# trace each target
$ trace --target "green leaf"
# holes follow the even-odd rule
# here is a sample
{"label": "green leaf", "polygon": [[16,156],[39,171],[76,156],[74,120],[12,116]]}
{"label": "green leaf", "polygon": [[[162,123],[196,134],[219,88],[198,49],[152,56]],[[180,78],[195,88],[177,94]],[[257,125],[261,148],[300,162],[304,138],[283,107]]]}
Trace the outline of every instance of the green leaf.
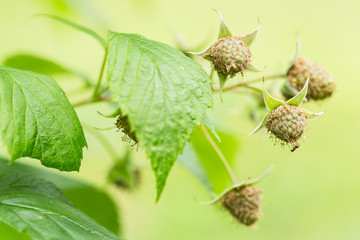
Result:
{"label": "green leaf", "polygon": [[44,180],[36,178],[28,174],[17,172],[2,174],[0,177],[0,221],[10,226],[20,232],[25,232],[34,239],[121,239],[116,236],[77,209],[73,207],[60,190],[56,188],[53,184]]}
{"label": "green leaf", "polygon": [[305,98],[307,94],[309,79],[310,81],[310,76],[309,76],[306,81],[301,91],[294,96],[293,98],[289,99],[286,103],[291,105],[295,105],[297,106],[301,105]]}
{"label": "green leaf", "polygon": [[55,74],[63,74],[70,73],[68,70],[61,66],[53,62],[43,58],[27,54],[19,54],[11,56],[4,61],[4,65],[14,68],[33,71],[39,73],[50,75]]}
{"label": "green leaf", "polygon": [[25,233],[20,233],[18,232],[14,229],[4,223],[0,222],[0,226],[1,238],[4,239],[8,239],[25,240],[31,240],[30,236]]}
{"label": "green leaf", "polygon": [[118,209],[113,201],[106,192],[81,181],[66,177],[44,168],[36,168],[23,163],[16,162],[10,165],[8,164],[9,160],[0,157],[0,175],[11,172],[15,172],[18,171],[42,178],[53,183],[61,190],[74,206],[74,207],[78,209],[112,232],[117,233],[121,232],[119,221]]}
{"label": "green leaf", "polygon": [[280,106],[281,105],[286,104],[283,101],[273,97],[269,94],[265,88],[265,84],[264,83],[263,90],[263,96],[266,107],[269,111],[270,111]]}
{"label": "green leaf", "polygon": [[[217,154],[204,135],[200,128],[196,127],[191,139],[191,144],[195,152],[201,163],[201,164],[207,175],[215,192],[219,193],[231,184],[231,180],[230,180],[226,171]],[[219,148],[231,165],[235,158],[236,151],[239,151],[240,147],[235,137],[218,129],[218,133],[222,141],[221,144],[214,140]]]}
{"label": "green leaf", "polygon": [[217,139],[220,144],[221,142],[221,140],[219,136],[216,131],[215,127],[213,126],[212,122],[206,114],[203,118],[202,122],[211,132],[216,138]]}
{"label": "green leaf", "polygon": [[28,54],[18,54],[11,56],[6,59],[3,64],[10,67],[23,70],[27,70],[39,73],[48,75],[65,74],[71,74],[78,77],[86,83],[86,85],[91,86],[92,84],[90,80],[84,73],[64,67],[52,61],[45,58]]}
{"label": "green leaf", "polygon": [[192,145],[191,144],[187,144],[184,149],[183,153],[182,154],[178,156],[177,163],[178,163],[188,170],[192,175],[198,179],[201,184],[210,192],[213,192],[214,190],[211,183],[207,173],[206,172]]}
{"label": "green leaf", "polygon": [[200,65],[177,50],[165,44],[147,39],[139,35],[109,32],[108,37],[108,79],[113,100],[118,103],[123,115],[127,115],[132,129],[136,133],[136,137],[144,148],[151,161],[152,167],[155,172],[157,183],[157,201],[160,196],[165,184],[169,172],[178,155],[182,150],[189,139],[196,123],[201,121],[207,109],[212,107],[213,102],[210,84],[211,80]]}
{"label": "green leaf", "polygon": [[37,16],[42,16],[47,17],[52,19],[63,23],[74,28],[91,36],[95,39],[105,48],[107,47],[106,41],[94,31],[88,28],[72,22],[68,20],[57,16],[46,14],[40,14]]}
{"label": "green leaf", "polygon": [[70,171],[79,170],[83,153],[83,147],[87,146],[83,131],[76,114],[62,90],[53,79],[48,76],[26,71],[0,66],[0,114],[1,118],[0,127],[1,136],[6,146],[12,162],[21,157],[29,157],[40,159],[42,164],[48,167],[56,168],[63,171]]}

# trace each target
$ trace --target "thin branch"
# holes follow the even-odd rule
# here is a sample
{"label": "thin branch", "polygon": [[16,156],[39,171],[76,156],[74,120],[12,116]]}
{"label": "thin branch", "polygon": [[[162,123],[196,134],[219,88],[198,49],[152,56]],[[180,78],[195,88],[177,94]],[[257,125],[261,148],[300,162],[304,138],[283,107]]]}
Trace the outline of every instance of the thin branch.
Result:
{"label": "thin branch", "polygon": [[235,184],[238,182],[236,177],[229,164],[225,157],[208,132],[204,126],[205,125],[200,125],[200,127],[204,135],[220,159],[228,174],[233,183]]}
{"label": "thin branch", "polygon": [[[263,79],[268,80],[273,79],[286,77],[287,76],[283,73],[275,73],[277,74],[273,74],[266,76],[265,76],[258,78],[252,79],[245,81],[243,81],[239,83],[226,87],[224,87],[222,91],[228,91],[234,89],[238,87],[249,87],[248,84],[262,81]],[[214,93],[215,92],[217,92],[220,90],[217,88],[213,88]]]}
{"label": "thin branch", "polygon": [[246,84],[245,84],[241,86],[249,89],[250,89],[254,91],[262,94],[264,92],[260,89],[252,86],[250,86]]}
{"label": "thin branch", "polygon": [[77,107],[90,104],[98,102],[111,101],[112,98],[109,96],[103,96],[105,97],[100,97],[96,99],[92,98],[93,97],[89,98],[88,98],[72,104],[73,107]]}

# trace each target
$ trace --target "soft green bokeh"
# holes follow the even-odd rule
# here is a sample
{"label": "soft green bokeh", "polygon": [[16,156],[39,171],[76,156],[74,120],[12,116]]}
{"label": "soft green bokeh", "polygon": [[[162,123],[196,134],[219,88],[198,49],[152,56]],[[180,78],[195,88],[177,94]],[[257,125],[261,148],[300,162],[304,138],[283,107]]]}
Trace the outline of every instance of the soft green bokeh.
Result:
{"label": "soft green bokeh", "polygon": [[[235,170],[240,179],[261,174],[271,163],[275,163],[275,170],[258,185],[263,188],[263,219],[259,220],[257,231],[237,224],[222,208],[198,204],[209,197],[204,188],[185,170],[178,164],[173,168],[159,203],[155,204],[155,179],[143,152],[136,153],[137,163],[145,168],[142,175],[141,187],[131,194],[114,188],[110,188],[121,209],[124,237],[133,240],[165,240],[252,239],[317,240],[360,239],[359,215],[360,181],[360,149],[357,144],[360,133],[360,112],[356,98],[360,87],[358,65],[360,25],[359,3],[353,0],[335,1],[316,0],[290,1],[273,0],[233,1],[203,0],[199,1],[139,0],[133,1],[93,0],[88,7],[85,0],[78,1],[84,4],[67,12],[52,5],[50,0],[20,0],[12,1],[0,0],[1,5],[0,12],[0,62],[12,54],[27,53],[55,60],[62,66],[67,66],[85,73],[95,80],[101,66],[103,50],[96,40],[56,22],[32,16],[39,13],[57,14],[94,28],[105,38],[107,29],[119,32],[138,33],[150,38],[175,46],[172,30],[180,31],[190,43],[196,45],[206,40],[207,45],[215,41],[218,33],[218,16],[211,8],[219,9],[233,34],[243,35],[257,27],[257,17],[261,19],[262,26],[258,37],[251,47],[254,62],[258,67],[267,66],[263,73],[246,73],[245,78],[259,77],[286,69],[288,61],[295,51],[296,33],[301,37],[302,47],[301,54],[324,66],[332,75],[337,83],[337,91],[331,99],[321,102],[302,105],[308,110],[314,112],[325,110],[325,114],[310,123],[310,127],[306,134],[307,140],[301,143],[301,147],[292,154],[287,148],[275,147],[263,130],[253,136],[243,136],[239,134],[249,132],[259,123],[250,121],[247,114],[249,100],[246,94],[223,93],[224,104],[220,102],[219,96],[215,94],[216,105],[211,115],[239,139],[239,146],[234,164]],[[97,140],[87,133],[89,148],[85,153],[80,173],[63,173],[104,187],[107,173],[112,164],[111,160]],[[101,128],[114,125],[112,120],[101,118],[95,110],[107,113],[112,111],[110,107],[102,103],[77,109],[80,120]],[[82,98],[74,96],[79,80],[58,81],[69,93],[70,100],[74,102]],[[118,132],[103,132],[111,139],[114,146],[121,153],[126,146]],[[280,82],[266,83],[267,88],[278,87]],[[41,166],[37,160],[26,159],[22,161]],[[241,75],[229,81],[230,85],[241,80]]]}

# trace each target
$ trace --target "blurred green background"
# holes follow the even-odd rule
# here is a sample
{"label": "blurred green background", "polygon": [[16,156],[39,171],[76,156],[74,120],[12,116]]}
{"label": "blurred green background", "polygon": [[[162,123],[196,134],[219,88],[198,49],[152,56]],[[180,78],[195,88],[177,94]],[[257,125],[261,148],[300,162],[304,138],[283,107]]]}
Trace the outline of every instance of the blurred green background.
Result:
{"label": "blurred green background", "polygon": [[[225,103],[220,103],[218,95],[214,95],[216,102],[214,109],[210,114],[217,124],[218,129],[231,136],[222,142],[223,146],[234,144],[232,139],[236,139],[233,166],[239,179],[258,176],[274,162],[275,170],[259,184],[263,191],[262,208],[264,217],[257,223],[257,230],[240,225],[220,207],[201,205],[199,201],[208,200],[209,196],[204,188],[189,172],[179,165],[174,166],[159,203],[155,204],[155,180],[144,152],[134,153],[136,164],[142,168],[140,187],[132,192],[122,191],[106,183],[106,175],[113,163],[111,158],[95,138],[87,133],[89,148],[85,153],[80,172],[61,174],[93,184],[108,191],[118,206],[124,238],[131,240],[169,239],[173,240],[238,239],[290,239],[294,240],[345,239],[360,239],[360,173],[360,148],[358,143],[360,134],[360,112],[357,99],[360,86],[360,74],[358,65],[360,29],[359,1],[350,0],[336,1],[314,0],[292,1],[273,0],[234,1],[226,0],[177,1],[160,0],[0,0],[0,62],[12,55],[22,53],[32,54],[50,59],[68,68],[82,72],[92,79],[96,79],[103,57],[103,48],[90,37],[49,19],[33,16],[39,13],[46,13],[58,15],[90,27],[105,37],[107,30],[142,34],[148,38],[176,46],[173,31],[181,32],[193,47],[205,42],[204,46],[213,43],[217,38],[219,19],[213,8],[218,9],[234,34],[243,35],[257,27],[257,17],[261,19],[262,26],[258,37],[251,47],[256,66],[266,66],[265,72],[255,74],[245,73],[245,79],[283,71],[294,53],[296,34],[300,35],[302,46],[301,55],[321,64],[333,75],[339,89],[329,100],[303,105],[310,111],[326,110],[326,114],[311,122],[311,128],[306,132],[307,140],[301,143],[300,149],[292,153],[286,148],[275,146],[264,131],[250,137],[240,135],[252,130],[258,123],[249,119],[249,110],[255,105],[246,94],[226,93],[223,97]],[[108,105],[101,103],[76,109],[81,121],[100,128],[112,126],[114,120],[101,118],[95,111],[107,113],[112,110]],[[86,91],[76,96],[81,83],[76,77],[64,74],[55,78],[66,91],[71,101],[75,102],[87,95]],[[104,132],[120,155],[128,148],[117,131]],[[0,239],[16,239],[16,235],[2,225]],[[227,184],[222,167],[216,169],[220,183]],[[19,161],[43,168],[37,160],[23,159]],[[281,81],[273,81],[266,86],[275,88],[281,86]],[[241,76],[236,76],[230,83],[241,81]]]}

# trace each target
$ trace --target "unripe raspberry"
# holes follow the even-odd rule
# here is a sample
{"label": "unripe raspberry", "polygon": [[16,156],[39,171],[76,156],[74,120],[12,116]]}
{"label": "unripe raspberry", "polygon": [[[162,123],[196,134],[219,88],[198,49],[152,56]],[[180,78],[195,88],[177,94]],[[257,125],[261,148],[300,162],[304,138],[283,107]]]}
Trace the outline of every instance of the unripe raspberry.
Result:
{"label": "unripe raspberry", "polygon": [[233,77],[239,72],[243,73],[243,71],[249,68],[251,64],[250,65],[252,55],[249,48],[241,38],[241,37],[230,36],[219,39],[215,44],[213,44],[210,50],[204,57],[209,58],[212,62],[217,72],[222,74],[225,77],[229,76]]}
{"label": "unripe raspberry", "polygon": [[249,226],[255,223],[259,219],[260,215],[260,197],[261,189],[250,185],[246,185],[241,187],[232,189],[231,191],[226,194],[222,200],[222,204],[239,222]]}
{"label": "unripe raspberry", "polygon": [[294,146],[293,151],[299,147],[299,140],[305,130],[307,122],[307,117],[306,112],[303,108],[293,105],[285,104],[281,105],[270,112],[265,125],[266,129],[279,139]]}
{"label": "unripe raspberry", "polygon": [[310,76],[310,78],[307,96],[305,96],[309,99],[318,100],[323,99],[328,97],[332,94],[335,89],[335,83],[333,79],[330,75],[322,66],[318,65],[307,59],[301,57],[297,57],[288,72],[287,75],[288,80],[291,86],[299,91],[302,89],[308,77]]}
{"label": "unripe raspberry", "polygon": [[136,143],[138,142],[134,131],[131,131],[131,129],[129,121],[127,116],[125,116],[119,115],[117,119],[116,120],[116,124],[115,122],[116,127],[120,130],[125,134],[122,141],[129,142],[132,140]]}

